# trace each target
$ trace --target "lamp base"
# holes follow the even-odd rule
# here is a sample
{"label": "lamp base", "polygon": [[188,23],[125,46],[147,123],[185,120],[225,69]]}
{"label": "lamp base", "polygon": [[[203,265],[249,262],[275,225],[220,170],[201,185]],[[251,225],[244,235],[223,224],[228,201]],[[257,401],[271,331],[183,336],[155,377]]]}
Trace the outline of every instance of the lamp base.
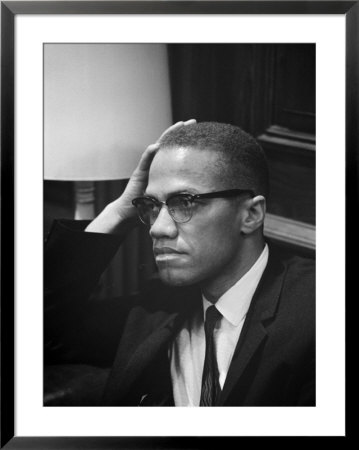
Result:
{"label": "lamp base", "polygon": [[94,219],[95,215],[95,185],[93,181],[77,181],[74,183],[75,193],[75,220],[90,220]]}

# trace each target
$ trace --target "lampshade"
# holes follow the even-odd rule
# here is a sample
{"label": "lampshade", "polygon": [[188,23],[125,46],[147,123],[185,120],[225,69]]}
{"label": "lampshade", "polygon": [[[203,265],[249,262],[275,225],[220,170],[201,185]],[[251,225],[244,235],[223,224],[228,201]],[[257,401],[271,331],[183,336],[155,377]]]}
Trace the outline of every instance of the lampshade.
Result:
{"label": "lampshade", "polygon": [[137,164],[140,156],[146,147],[155,141],[172,122],[167,54],[166,44],[45,44],[44,49],[44,173],[45,179],[60,180],[103,180],[128,178]]}

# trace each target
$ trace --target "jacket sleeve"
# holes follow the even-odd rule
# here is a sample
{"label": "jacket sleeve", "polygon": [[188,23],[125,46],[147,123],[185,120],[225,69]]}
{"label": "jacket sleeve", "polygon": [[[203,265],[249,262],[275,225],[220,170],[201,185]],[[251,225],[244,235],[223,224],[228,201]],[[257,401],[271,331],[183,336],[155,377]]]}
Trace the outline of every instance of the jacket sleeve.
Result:
{"label": "jacket sleeve", "polygon": [[89,300],[89,296],[96,286],[101,275],[118,249],[123,239],[122,236],[97,233],[91,233],[83,231],[88,222],[63,220],[54,222],[45,244],[44,265],[44,356],[45,364],[77,363],[103,366],[111,364],[120,338],[122,325],[125,321],[127,300],[126,298],[99,301]]}

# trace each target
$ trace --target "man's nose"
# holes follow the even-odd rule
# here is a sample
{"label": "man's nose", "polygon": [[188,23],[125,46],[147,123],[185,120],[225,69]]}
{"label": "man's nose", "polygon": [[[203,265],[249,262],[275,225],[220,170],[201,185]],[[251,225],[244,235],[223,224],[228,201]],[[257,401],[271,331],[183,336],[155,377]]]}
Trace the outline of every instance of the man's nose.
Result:
{"label": "man's nose", "polygon": [[169,213],[167,206],[162,206],[162,207],[157,218],[151,227],[149,232],[151,237],[154,239],[159,239],[165,237],[172,239],[176,237],[178,233],[177,225]]}

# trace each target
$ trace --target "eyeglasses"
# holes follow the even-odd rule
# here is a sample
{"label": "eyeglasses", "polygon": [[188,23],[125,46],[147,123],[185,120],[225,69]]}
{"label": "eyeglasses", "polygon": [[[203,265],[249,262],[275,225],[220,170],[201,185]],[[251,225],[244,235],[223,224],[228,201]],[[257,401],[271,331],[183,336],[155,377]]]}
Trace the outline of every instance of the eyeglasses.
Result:
{"label": "eyeglasses", "polygon": [[235,189],[227,190],[194,195],[185,193],[181,193],[170,196],[164,203],[152,197],[146,196],[136,198],[132,200],[132,204],[136,207],[140,219],[144,224],[152,226],[156,220],[164,204],[167,207],[169,214],[176,223],[186,223],[192,218],[193,212],[193,206],[196,200],[203,199],[232,197],[247,193],[253,196],[254,194],[253,190]]}

